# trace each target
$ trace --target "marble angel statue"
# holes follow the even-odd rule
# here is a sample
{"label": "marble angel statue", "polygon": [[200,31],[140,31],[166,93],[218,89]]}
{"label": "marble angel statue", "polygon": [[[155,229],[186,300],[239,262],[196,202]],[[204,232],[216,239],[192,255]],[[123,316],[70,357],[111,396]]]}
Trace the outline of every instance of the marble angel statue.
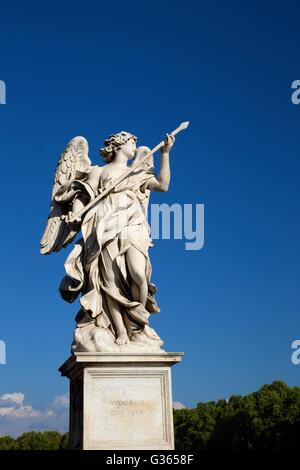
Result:
{"label": "marble angel statue", "polygon": [[160,171],[156,177],[154,172],[153,151],[146,147],[136,147],[137,138],[133,134],[123,131],[109,136],[100,151],[105,163],[103,166],[93,165],[88,155],[88,143],[84,137],[76,137],[71,140],[59,159],[56,169],[49,218],[41,242],[41,254],[49,254],[66,246],[81,232],[82,237],[77,240],[65,263],[66,276],[62,280],[59,290],[63,299],[71,303],[80,295],[80,309],[76,317],[76,327],[72,347],[73,351],[96,351],[100,352],[145,350],[151,351],[161,351],[162,341],[156,333],[149,325],[149,314],[160,312],[155,297],[156,287],[151,282],[151,265],[148,251],[151,246],[150,230],[147,220],[147,208],[151,191],[167,191],[170,181],[169,155],[175,140],[174,135],[182,129],[178,129],[166,137],[157,148],[161,149]]}

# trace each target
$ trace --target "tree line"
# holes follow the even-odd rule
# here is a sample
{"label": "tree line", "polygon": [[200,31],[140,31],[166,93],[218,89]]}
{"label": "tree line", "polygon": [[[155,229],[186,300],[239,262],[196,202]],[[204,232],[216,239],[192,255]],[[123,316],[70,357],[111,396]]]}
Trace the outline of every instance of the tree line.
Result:
{"label": "tree line", "polygon": [[212,401],[207,403],[200,403],[193,409],[185,409],[174,411],[176,449],[180,451],[195,450],[249,450],[283,450],[300,448],[300,387],[290,387],[281,381],[275,381],[271,384],[263,386],[257,391],[246,396],[234,395],[227,400]]}

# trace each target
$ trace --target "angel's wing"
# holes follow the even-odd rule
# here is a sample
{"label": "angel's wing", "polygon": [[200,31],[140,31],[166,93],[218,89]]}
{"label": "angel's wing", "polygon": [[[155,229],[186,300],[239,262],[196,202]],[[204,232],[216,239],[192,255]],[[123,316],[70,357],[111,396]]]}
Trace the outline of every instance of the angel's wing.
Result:
{"label": "angel's wing", "polygon": [[55,200],[55,196],[62,187],[75,179],[78,172],[87,172],[91,167],[91,162],[88,156],[88,141],[83,137],[79,136],[72,139],[68,144],[61,156],[58,162],[55,173],[52,193],[50,211],[46,227],[40,243],[40,250],[41,254],[49,254],[54,251],[58,251],[69,243],[76,236],[77,232],[73,229],[60,217],[68,212],[66,208]]}

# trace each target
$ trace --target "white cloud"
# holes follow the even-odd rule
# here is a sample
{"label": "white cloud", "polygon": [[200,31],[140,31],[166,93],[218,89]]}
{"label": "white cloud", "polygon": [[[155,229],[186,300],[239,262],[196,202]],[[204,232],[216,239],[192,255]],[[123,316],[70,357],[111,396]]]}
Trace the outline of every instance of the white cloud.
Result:
{"label": "white cloud", "polygon": [[8,402],[17,404],[21,406],[23,403],[25,396],[23,393],[17,392],[19,393],[10,393],[12,394],[7,393],[1,396],[0,397],[0,402]]}
{"label": "white cloud", "polygon": [[173,409],[178,410],[182,409],[186,409],[186,406],[180,402],[176,401],[174,402],[173,403]]}
{"label": "white cloud", "polygon": [[7,407],[0,407],[0,417],[8,417],[18,419],[39,417],[42,414],[38,411],[33,409],[31,405],[25,405],[27,406],[13,407],[15,406]]}
{"label": "white cloud", "polygon": [[17,393],[5,394],[0,397],[0,435],[7,435],[16,436],[26,432],[33,431],[56,430],[60,432],[66,432],[68,427],[68,419],[69,397],[67,393],[56,397],[50,406],[43,409],[38,409],[27,403],[23,393]]}
{"label": "white cloud", "polygon": [[68,408],[69,406],[69,393],[65,393],[65,394],[55,397],[54,401],[53,402],[53,406],[56,408]]}

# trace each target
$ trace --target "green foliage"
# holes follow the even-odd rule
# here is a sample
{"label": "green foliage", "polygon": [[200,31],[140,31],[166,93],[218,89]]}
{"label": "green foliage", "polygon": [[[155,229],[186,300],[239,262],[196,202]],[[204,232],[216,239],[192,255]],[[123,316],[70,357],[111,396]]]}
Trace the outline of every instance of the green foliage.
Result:
{"label": "green foliage", "polygon": [[275,381],[270,385],[265,385],[259,390],[244,397],[238,396],[232,396],[228,401],[222,400],[215,402],[199,403],[195,409],[174,410],[175,435],[176,449],[180,451],[207,449],[291,449],[300,447],[300,387],[291,388],[281,381]]}
{"label": "green foliage", "polygon": [[16,450],[16,448],[15,439],[9,436],[3,436],[1,437],[0,438],[0,450]]}
{"label": "green foliage", "polygon": [[69,433],[64,433],[62,436],[59,447],[59,450],[66,450],[68,449],[69,441]]}
{"label": "green foliage", "polygon": [[68,432],[62,435],[59,433],[54,431],[36,432],[32,431],[23,434],[15,439],[8,436],[0,437],[0,450],[63,450],[68,448]]}

